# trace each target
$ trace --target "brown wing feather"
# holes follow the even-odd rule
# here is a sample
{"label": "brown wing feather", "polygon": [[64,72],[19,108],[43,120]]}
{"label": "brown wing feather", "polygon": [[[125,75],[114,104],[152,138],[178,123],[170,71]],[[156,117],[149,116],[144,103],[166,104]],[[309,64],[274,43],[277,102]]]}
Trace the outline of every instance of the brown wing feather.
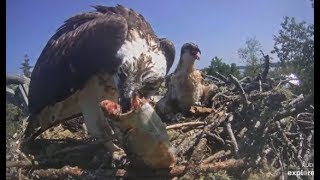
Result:
{"label": "brown wing feather", "polygon": [[58,29],[57,33],[51,38],[42,52],[33,70],[31,79],[29,95],[29,108],[31,115],[40,111],[47,105],[56,103],[62,100],[72,94],[71,89],[76,90],[82,87],[87,79],[92,75],[101,71],[113,73],[121,63],[121,60],[115,57],[116,51],[120,48],[126,37],[128,28],[127,21],[123,16],[109,12],[103,13],[95,12],[93,13],[87,13],[75,16],[66,21],[64,25]]}
{"label": "brown wing feather", "polygon": [[166,73],[168,73],[173,64],[175,56],[175,47],[173,43],[169,40],[165,38],[158,39],[160,40],[160,46],[162,50],[165,54],[166,59],[167,63],[167,68]]}
{"label": "brown wing feather", "polygon": [[151,26],[145,19],[142,15],[138,13],[131,9],[125,7],[121,5],[118,5],[114,7],[109,7],[103,6],[97,5],[99,6],[92,6],[98,11],[96,12],[104,13],[108,13],[113,12],[111,13],[119,14],[127,20],[128,25],[128,29],[136,29],[139,31],[143,32],[142,36],[145,35],[151,36],[149,37],[154,39],[157,40],[157,37],[154,32]]}

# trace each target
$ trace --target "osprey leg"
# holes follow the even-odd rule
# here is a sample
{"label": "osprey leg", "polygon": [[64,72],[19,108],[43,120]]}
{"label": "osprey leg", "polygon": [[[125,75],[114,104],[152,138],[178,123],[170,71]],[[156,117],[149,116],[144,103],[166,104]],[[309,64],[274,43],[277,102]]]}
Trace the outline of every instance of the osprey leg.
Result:
{"label": "osprey leg", "polygon": [[120,159],[119,154],[123,154],[123,150],[117,146],[112,142],[114,134],[114,132],[108,121],[105,117],[100,107],[100,101],[104,98],[112,99],[116,99],[118,97],[113,96],[113,94],[109,92],[112,89],[105,88],[104,83],[99,83],[99,78],[93,78],[87,82],[87,86],[81,92],[79,99],[79,106],[82,112],[86,126],[90,135],[96,138],[109,140],[104,144],[108,151],[113,154],[113,159]]}

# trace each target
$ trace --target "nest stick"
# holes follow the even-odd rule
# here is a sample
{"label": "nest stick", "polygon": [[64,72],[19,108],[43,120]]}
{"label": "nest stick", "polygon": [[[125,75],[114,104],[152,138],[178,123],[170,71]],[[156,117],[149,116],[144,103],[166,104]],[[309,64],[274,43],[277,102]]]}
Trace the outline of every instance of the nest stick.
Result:
{"label": "nest stick", "polygon": [[288,138],[284,132],[285,131],[281,128],[280,123],[279,121],[276,121],[276,124],[278,129],[281,133],[283,138],[286,142],[287,144],[291,149],[294,153],[297,153],[298,150],[297,149]]}
{"label": "nest stick", "polygon": [[194,149],[194,151],[192,153],[191,157],[189,161],[189,165],[186,166],[185,171],[186,172],[184,176],[181,178],[195,179],[197,174],[199,174],[199,169],[194,169],[194,165],[196,165],[200,164],[200,162],[203,156],[204,152],[206,149],[207,139],[205,138],[201,138],[199,141],[199,142]]}
{"label": "nest stick", "polygon": [[238,79],[232,75],[229,75],[230,78],[233,83],[234,83],[238,90],[241,94],[243,100],[246,106],[247,106],[251,103],[248,101],[247,95],[244,90]]}
{"label": "nest stick", "polygon": [[[184,174],[185,174],[186,168],[188,166],[182,165],[178,165],[180,166],[174,166],[173,168],[169,169],[161,169],[150,172],[143,170],[142,169],[141,174],[136,171],[127,171],[122,169],[118,169],[116,175],[116,176],[121,177],[136,177],[134,178],[143,177],[147,177],[151,179],[153,177],[171,177],[180,176]],[[246,163],[241,159],[230,159],[225,161],[212,163],[205,164],[201,163],[197,165],[188,165],[195,170],[200,173],[203,172],[215,172],[219,170],[226,169],[234,169],[245,166]]]}
{"label": "nest stick", "polygon": [[102,144],[108,141],[110,141],[110,138],[109,140],[107,139],[102,139],[104,140],[99,140],[91,142],[87,144],[78,145],[73,147],[67,147],[61,150],[57,151],[53,154],[55,156],[56,155],[68,153],[74,151],[85,150],[83,149],[95,147],[100,145],[104,145]]}
{"label": "nest stick", "polygon": [[223,150],[219,151],[216,153],[208,157],[202,161],[203,164],[207,164],[212,162],[213,161],[224,158],[225,157],[231,154],[231,151],[230,150],[224,151],[226,150]]}
{"label": "nest stick", "polygon": [[217,135],[207,131],[203,132],[208,136],[213,138],[214,139],[218,141],[222,144],[223,144],[224,146],[225,142],[222,138]]}
{"label": "nest stick", "polygon": [[30,167],[38,164],[35,163],[34,165],[31,161],[25,160],[23,161],[6,161],[6,168],[16,167],[20,168],[18,167]]}
{"label": "nest stick", "polygon": [[233,116],[231,113],[230,115],[227,122],[226,121],[225,126],[227,130],[229,136],[231,140],[232,144],[234,148],[234,152],[237,156],[238,153],[238,149],[239,150],[238,144],[234,135],[233,131],[231,127],[231,121],[233,120]]}
{"label": "nest stick", "polygon": [[221,74],[215,71],[213,72],[214,76],[216,76],[217,77],[226,83],[227,82],[228,82],[227,78]]}
{"label": "nest stick", "polygon": [[176,129],[187,126],[191,127],[203,125],[207,125],[206,124],[205,122],[185,122],[187,123],[182,123],[170,125],[166,127],[166,130],[175,129]]}

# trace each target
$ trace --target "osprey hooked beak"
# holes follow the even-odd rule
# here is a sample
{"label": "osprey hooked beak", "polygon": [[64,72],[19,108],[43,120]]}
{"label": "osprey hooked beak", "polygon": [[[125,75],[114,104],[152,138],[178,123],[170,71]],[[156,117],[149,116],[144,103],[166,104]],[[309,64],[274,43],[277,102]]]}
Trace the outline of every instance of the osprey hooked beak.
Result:
{"label": "osprey hooked beak", "polygon": [[149,99],[150,96],[156,92],[164,79],[152,70],[153,65],[151,63],[151,59],[146,59],[141,57],[132,64],[126,64],[121,67],[117,77],[119,77],[118,81],[119,99],[119,103],[121,107],[123,113],[127,112],[135,108],[134,102],[138,98],[144,98]]}
{"label": "osprey hooked beak", "polygon": [[199,48],[196,44],[189,42],[191,43],[186,43],[182,46],[181,51],[181,55],[185,57],[182,58],[186,59],[195,60],[200,60],[201,52]]}
{"label": "osprey hooked beak", "polygon": [[191,44],[190,51],[191,54],[196,60],[200,60],[201,52],[199,48],[196,44]]}
{"label": "osprey hooked beak", "polygon": [[191,54],[193,55],[196,60],[200,60],[201,53],[199,49],[194,49],[196,50],[192,50]]}
{"label": "osprey hooked beak", "polygon": [[118,104],[120,104],[122,113],[125,113],[131,110],[136,108],[135,106],[137,99],[142,98],[143,98],[143,95],[140,93],[141,89],[141,85],[138,84],[140,83],[127,81],[121,87],[119,93],[119,100]]}
{"label": "osprey hooked beak", "polygon": [[119,104],[120,104],[122,113],[124,113],[130,111],[132,107],[131,108],[133,100],[136,98],[137,94],[131,89],[127,91],[120,91]]}

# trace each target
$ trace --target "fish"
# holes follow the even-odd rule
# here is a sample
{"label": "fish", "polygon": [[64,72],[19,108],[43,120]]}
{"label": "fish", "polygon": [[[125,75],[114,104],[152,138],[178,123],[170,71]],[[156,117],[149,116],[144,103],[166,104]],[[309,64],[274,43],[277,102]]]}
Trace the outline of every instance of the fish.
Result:
{"label": "fish", "polygon": [[126,143],[124,150],[127,154],[133,154],[131,161],[133,161],[132,163],[140,164],[141,162],[145,165],[151,168],[169,168],[174,166],[176,162],[176,158],[175,156],[174,149],[171,145],[169,139],[166,129],[166,124],[162,122],[161,118],[158,115],[150,103],[146,99],[138,97],[134,97],[131,104],[131,110],[125,113],[122,113],[120,105],[114,102],[109,100],[105,100],[100,103],[100,107],[104,113],[104,116],[116,122],[115,124],[124,132]]}

